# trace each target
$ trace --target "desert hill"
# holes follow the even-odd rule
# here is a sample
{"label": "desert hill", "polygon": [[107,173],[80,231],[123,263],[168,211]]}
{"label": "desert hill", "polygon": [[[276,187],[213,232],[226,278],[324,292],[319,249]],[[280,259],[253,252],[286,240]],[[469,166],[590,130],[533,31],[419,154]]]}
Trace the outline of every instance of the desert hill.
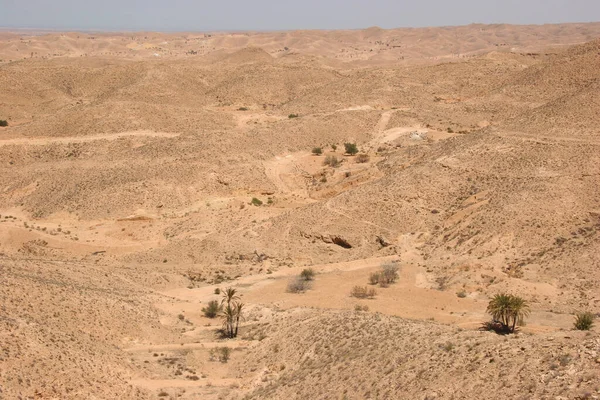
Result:
{"label": "desert hill", "polygon": [[[162,34],[3,32],[0,37],[0,118],[9,124],[0,129],[0,392],[8,398],[312,398],[471,398],[484,392],[493,398],[593,398],[600,395],[596,380],[600,350],[597,326],[587,333],[572,331],[574,312],[600,312],[600,250],[599,23],[534,26],[501,25],[388,30]],[[524,296],[532,311],[517,335],[503,336],[481,330],[489,298],[502,291]],[[201,310],[229,285],[237,289],[247,307],[237,339],[220,337],[221,320],[207,318]],[[399,267],[399,280],[365,301],[349,296],[354,287],[369,284],[369,274],[390,263]],[[287,285],[307,267],[317,272],[309,290],[293,294]],[[358,155],[346,154],[345,143],[356,143]],[[230,359],[218,361],[226,346]]]}

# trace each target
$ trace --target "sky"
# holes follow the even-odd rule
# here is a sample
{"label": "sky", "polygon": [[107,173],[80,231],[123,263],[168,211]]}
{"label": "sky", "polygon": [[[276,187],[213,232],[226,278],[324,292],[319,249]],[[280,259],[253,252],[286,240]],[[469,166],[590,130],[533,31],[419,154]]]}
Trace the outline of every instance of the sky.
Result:
{"label": "sky", "polygon": [[75,30],[178,31],[271,30],[318,29],[358,29],[376,26],[383,28],[464,25],[474,23],[487,23],[534,24],[576,22],[600,22],[600,0],[361,0],[143,0],[0,0],[0,27]]}

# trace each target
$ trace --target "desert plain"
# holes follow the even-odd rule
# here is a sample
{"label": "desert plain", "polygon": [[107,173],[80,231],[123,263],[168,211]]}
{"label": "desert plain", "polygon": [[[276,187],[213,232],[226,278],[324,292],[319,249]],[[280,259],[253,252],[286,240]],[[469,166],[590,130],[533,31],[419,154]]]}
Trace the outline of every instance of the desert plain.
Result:
{"label": "desert plain", "polygon": [[[600,313],[600,23],[532,26],[494,25],[384,30],[203,33],[103,33],[0,31],[0,118],[8,125],[0,128],[0,399],[399,399],[600,399],[600,332],[597,326],[586,332],[572,329],[576,312]],[[498,293],[510,293],[526,299],[531,311],[515,335],[501,335],[482,329],[489,300]],[[227,288],[234,288],[245,306],[236,338],[223,338],[221,317],[208,318],[203,311],[211,301],[220,302]],[[370,276],[384,265],[396,266],[398,279],[385,287],[370,284]],[[370,299],[351,296],[356,285],[376,291]],[[315,274],[298,289],[298,277],[307,268]]]}

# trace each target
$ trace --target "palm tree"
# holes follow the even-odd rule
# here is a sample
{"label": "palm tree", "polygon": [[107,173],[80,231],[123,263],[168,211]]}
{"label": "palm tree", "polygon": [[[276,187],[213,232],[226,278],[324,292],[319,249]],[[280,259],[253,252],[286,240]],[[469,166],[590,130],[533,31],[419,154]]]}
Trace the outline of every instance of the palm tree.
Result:
{"label": "palm tree", "polygon": [[229,304],[222,310],[223,326],[223,330],[226,337],[230,338],[234,338],[235,336],[234,323],[236,319],[236,311],[234,306]]}
{"label": "palm tree", "polygon": [[236,289],[230,287],[223,291],[223,297],[221,302],[222,308],[221,314],[223,321],[223,330],[226,337],[231,338],[237,337],[240,320],[242,319],[242,315],[244,304],[239,301],[240,297],[237,293]]}
{"label": "palm tree", "polygon": [[521,325],[530,312],[528,303],[520,297],[503,293],[495,295],[489,303],[486,311],[492,316],[493,321],[501,324],[504,332],[514,333],[517,324]]}
{"label": "palm tree", "polygon": [[242,320],[242,313],[244,306],[244,304],[242,303],[236,303],[235,306],[236,322],[235,326],[234,337],[237,337],[240,320],[241,318]]}
{"label": "palm tree", "polygon": [[240,298],[237,294],[237,289],[230,287],[226,289],[221,291],[223,293],[223,297],[221,302],[222,306],[224,304],[230,304],[240,299]]}

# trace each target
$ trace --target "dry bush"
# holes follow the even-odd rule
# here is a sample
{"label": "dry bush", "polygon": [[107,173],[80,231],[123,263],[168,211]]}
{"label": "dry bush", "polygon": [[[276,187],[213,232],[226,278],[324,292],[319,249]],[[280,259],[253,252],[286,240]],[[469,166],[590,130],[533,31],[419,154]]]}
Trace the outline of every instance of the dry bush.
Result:
{"label": "dry bush", "polygon": [[309,269],[304,269],[300,274],[300,278],[304,279],[306,281],[311,281],[313,280],[315,275],[315,271],[311,268],[307,268]]}
{"label": "dry bush", "polygon": [[325,166],[329,166],[335,168],[337,168],[341,163],[341,162],[336,156],[332,155],[327,155],[323,163]]}
{"label": "dry bush", "polygon": [[372,285],[377,285],[380,281],[380,272],[374,272],[370,274],[369,279],[369,283]]}
{"label": "dry bush", "polygon": [[230,358],[231,353],[231,349],[228,347],[218,347],[210,350],[209,355],[209,360],[212,361],[218,361],[223,363],[227,363]]}
{"label": "dry bush", "polygon": [[368,154],[362,153],[360,155],[359,153],[357,157],[356,158],[356,162],[359,163],[366,163],[370,161],[370,158]]}
{"label": "dry bush", "polygon": [[288,283],[287,288],[287,292],[292,293],[302,293],[309,289],[310,289],[311,283],[311,282],[301,277],[293,277]]}
{"label": "dry bush", "polygon": [[354,309],[355,311],[360,312],[362,311],[367,312],[369,309],[370,308],[366,305],[361,305],[357,304]]}
{"label": "dry bush", "polygon": [[377,285],[378,284],[382,287],[387,287],[391,284],[395,283],[399,277],[398,270],[399,272],[399,267],[394,263],[389,263],[381,265],[381,270],[373,273],[369,277],[369,283],[373,285]]}
{"label": "dry bush", "polygon": [[358,299],[363,299],[367,298],[371,299],[375,297],[376,293],[375,289],[366,287],[367,286],[355,286],[352,290],[350,294],[353,297],[360,298]]}

